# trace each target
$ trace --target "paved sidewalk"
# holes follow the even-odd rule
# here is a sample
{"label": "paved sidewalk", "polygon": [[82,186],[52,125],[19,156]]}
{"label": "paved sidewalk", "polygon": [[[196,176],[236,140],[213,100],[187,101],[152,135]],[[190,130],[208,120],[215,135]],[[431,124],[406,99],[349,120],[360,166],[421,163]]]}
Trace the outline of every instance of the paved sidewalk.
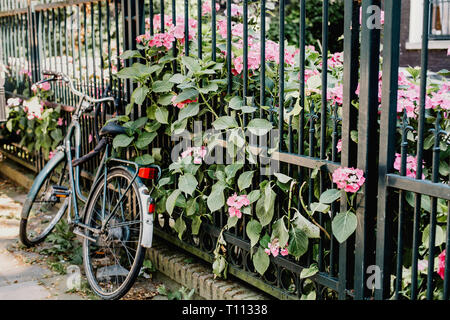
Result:
{"label": "paved sidewalk", "polygon": [[31,299],[36,300],[49,299],[56,300],[54,299],[76,300],[85,299],[81,295],[66,293],[66,283],[67,276],[58,274],[47,268],[45,262],[40,261],[40,254],[30,251],[20,250],[20,244],[18,243],[19,221],[21,209],[26,196],[26,191],[22,187],[18,187],[6,180],[0,177],[0,300],[24,300]]}

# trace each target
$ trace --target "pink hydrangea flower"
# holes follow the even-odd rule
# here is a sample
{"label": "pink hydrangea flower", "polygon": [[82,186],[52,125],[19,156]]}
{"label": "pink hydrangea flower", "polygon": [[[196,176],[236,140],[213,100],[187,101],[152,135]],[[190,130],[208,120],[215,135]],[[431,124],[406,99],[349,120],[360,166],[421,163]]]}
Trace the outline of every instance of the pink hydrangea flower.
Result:
{"label": "pink hydrangea flower", "polygon": [[438,258],[439,262],[438,266],[438,270],[437,272],[443,280],[445,276],[445,266],[446,250],[444,250],[439,254]]}
{"label": "pink hydrangea flower", "polygon": [[52,151],[50,151],[49,154],[49,160],[53,158],[56,154],[56,152]]}
{"label": "pink hydrangea flower", "polygon": [[333,183],[335,183],[339,189],[344,189],[344,191],[352,193],[356,193],[365,182],[364,173],[362,170],[353,168],[339,168],[334,171],[332,176],[333,180]]}
{"label": "pink hydrangea flower", "polygon": [[58,126],[62,126],[63,124],[63,118],[59,117],[61,118],[58,118],[57,123]]}
{"label": "pink hydrangea flower", "polygon": [[184,108],[187,104],[197,102],[197,99],[193,100],[188,99],[181,102],[175,102],[177,96],[174,96],[171,100],[172,104],[180,109]]}
{"label": "pink hydrangea flower", "polygon": [[327,91],[327,100],[332,101],[333,106],[336,102],[338,105],[342,105],[343,103],[343,84],[339,84],[333,88],[329,88]]}
{"label": "pink hydrangea flower", "polygon": [[247,195],[242,195],[238,196],[237,193],[235,193],[227,199],[227,204],[229,207],[228,211],[230,215],[230,217],[236,216],[241,219],[242,215],[240,209],[243,207],[250,205],[250,201],[248,200]]}
{"label": "pink hydrangea flower", "polygon": [[[406,164],[406,175],[407,177],[416,178],[417,166],[417,157],[414,157],[410,155],[407,155]],[[399,171],[400,171],[401,167],[401,154],[397,153],[395,155],[396,157],[394,161],[393,168]],[[422,175],[422,179],[425,179],[425,175],[423,173]],[[424,165],[422,165],[423,169]]]}
{"label": "pink hydrangea flower", "polygon": [[200,146],[202,147],[189,147],[188,149],[181,153],[181,157],[182,159],[188,157],[188,156],[192,156],[193,158],[193,163],[196,164],[202,164],[202,162],[207,153],[207,148],[204,146]]}
{"label": "pink hydrangea flower", "polygon": [[268,242],[268,248],[267,248],[264,250],[266,254],[270,256],[272,253],[272,256],[276,257],[280,254],[283,256],[285,256],[289,254],[288,249],[288,244],[286,244],[284,248],[281,248],[279,243],[279,239],[278,238],[274,238],[269,244]]}
{"label": "pink hydrangea flower", "polygon": [[[205,1],[202,5],[202,15],[204,15],[211,14],[212,12],[211,1]],[[219,11],[220,9],[220,4],[216,3],[215,5],[216,9],[216,11]]]}
{"label": "pink hydrangea flower", "polygon": [[331,56],[328,60],[328,65],[329,69],[333,69],[337,67],[343,66],[344,59],[343,52],[337,52]]}
{"label": "pink hydrangea flower", "polygon": [[336,146],[338,152],[340,153],[342,150],[342,139],[339,139]]}

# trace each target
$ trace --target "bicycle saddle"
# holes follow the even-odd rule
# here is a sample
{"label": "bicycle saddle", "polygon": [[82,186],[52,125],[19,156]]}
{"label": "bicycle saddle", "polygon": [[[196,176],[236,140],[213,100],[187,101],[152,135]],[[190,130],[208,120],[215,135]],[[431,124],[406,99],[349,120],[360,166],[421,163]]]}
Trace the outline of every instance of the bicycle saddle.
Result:
{"label": "bicycle saddle", "polygon": [[119,134],[125,134],[126,132],[125,128],[119,125],[115,122],[109,122],[100,130],[99,135],[102,136],[115,136]]}

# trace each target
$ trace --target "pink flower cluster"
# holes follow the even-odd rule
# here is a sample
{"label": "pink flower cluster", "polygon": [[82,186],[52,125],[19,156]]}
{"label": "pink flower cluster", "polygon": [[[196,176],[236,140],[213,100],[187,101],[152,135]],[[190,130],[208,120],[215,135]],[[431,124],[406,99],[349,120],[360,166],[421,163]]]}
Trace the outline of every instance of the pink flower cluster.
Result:
{"label": "pink flower cluster", "polygon": [[229,206],[228,210],[230,217],[232,217],[236,216],[239,218],[243,217],[242,216],[242,212],[240,210],[243,206],[247,206],[250,205],[250,202],[246,195],[242,195],[238,196],[235,192],[232,197],[231,195],[227,200],[227,205]]}
{"label": "pink flower cluster", "polygon": [[333,69],[338,67],[343,66],[344,59],[343,52],[335,52],[328,60],[328,67],[329,69]]}
{"label": "pink flower cluster", "polygon": [[[151,47],[164,47],[168,50],[172,48],[174,42],[177,38],[181,44],[184,44],[185,30],[185,26],[184,17],[178,17],[176,20],[176,25],[174,25],[171,17],[167,15],[164,15],[164,31],[166,32],[161,32],[161,14],[156,14],[153,19],[153,29],[155,33],[152,37],[149,31],[144,34],[137,37],[136,40],[138,43],[142,43]],[[197,32],[197,21],[193,19],[189,19],[188,23],[189,25],[189,40],[193,40]],[[146,28],[149,29],[150,27],[150,20],[148,17],[146,20]]]}
{"label": "pink flower cluster", "polygon": [[344,191],[352,193],[356,193],[365,182],[364,172],[362,170],[353,168],[342,168],[342,167],[335,170],[332,175],[333,181],[339,189],[344,189]]}
{"label": "pink flower cluster", "polygon": [[[417,166],[417,157],[414,157],[410,155],[407,155],[406,164],[406,175],[407,177],[416,178]],[[400,171],[401,167],[401,154],[397,153],[395,155],[396,157],[393,165],[396,170]],[[425,179],[425,175],[423,173],[422,175],[422,179]],[[424,165],[422,165],[423,169]]]}
{"label": "pink flower cluster", "polygon": [[51,88],[51,86],[49,82],[45,82],[35,86],[37,85],[32,85],[31,89],[35,94],[38,90],[38,89],[42,91],[49,91]]}
{"label": "pink flower cluster", "polygon": [[285,256],[289,254],[288,249],[288,244],[286,244],[284,248],[282,248],[280,247],[278,238],[275,238],[271,241],[273,242],[268,243],[268,248],[265,249],[266,254],[270,255],[271,254],[275,257],[279,255],[277,254],[281,254],[283,256]]}
{"label": "pink flower cluster", "polygon": [[190,147],[185,151],[181,153],[181,157],[182,159],[188,157],[188,156],[192,156],[193,158],[193,163],[196,164],[202,164],[202,162],[207,153],[207,148],[204,146],[200,146],[202,147]]}
{"label": "pink flower cluster", "polygon": [[[209,1],[207,1],[202,4],[202,13],[203,17],[205,15],[211,14],[212,12],[211,2]],[[220,4],[216,3],[215,6],[216,11],[219,11],[220,9]]]}
{"label": "pink flower cluster", "polygon": [[343,84],[339,84],[332,88],[328,88],[327,93],[327,100],[332,102],[333,105],[337,103],[338,105],[342,105],[343,103]]}
{"label": "pink flower cluster", "polygon": [[446,250],[444,250],[439,254],[438,258],[439,262],[438,266],[438,270],[437,272],[444,281],[445,273],[445,266]]}

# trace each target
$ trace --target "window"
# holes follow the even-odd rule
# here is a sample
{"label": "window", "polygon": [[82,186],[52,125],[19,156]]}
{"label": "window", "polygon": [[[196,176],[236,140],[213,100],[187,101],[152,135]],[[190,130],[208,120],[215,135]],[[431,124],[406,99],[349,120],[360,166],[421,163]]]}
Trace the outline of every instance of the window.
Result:
{"label": "window", "polygon": [[[429,49],[448,49],[450,46],[450,0],[430,0],[430,18],[429,39]],[[409,38],[406,44],[406,49],[415,50],[421,49],[423,21],[423,0],[410,0],[409,25]]]}

